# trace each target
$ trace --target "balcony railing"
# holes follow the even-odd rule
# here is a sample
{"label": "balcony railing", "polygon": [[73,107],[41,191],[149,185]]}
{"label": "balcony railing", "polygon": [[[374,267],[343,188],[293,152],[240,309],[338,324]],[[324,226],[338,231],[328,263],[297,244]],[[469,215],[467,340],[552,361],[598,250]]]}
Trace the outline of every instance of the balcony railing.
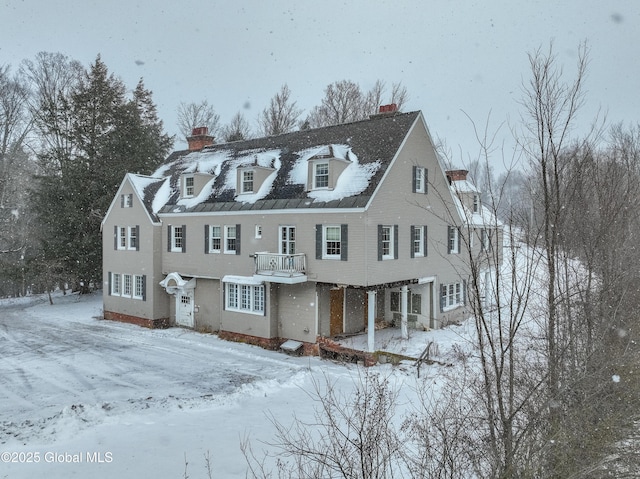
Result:
{"label": "balcony railing", "polygon": [[264,252],[254,253],[255,269],[255,274],[286,277],[303,276],[306,274],[306,254],[302,253],[298,254],[281,254]]}

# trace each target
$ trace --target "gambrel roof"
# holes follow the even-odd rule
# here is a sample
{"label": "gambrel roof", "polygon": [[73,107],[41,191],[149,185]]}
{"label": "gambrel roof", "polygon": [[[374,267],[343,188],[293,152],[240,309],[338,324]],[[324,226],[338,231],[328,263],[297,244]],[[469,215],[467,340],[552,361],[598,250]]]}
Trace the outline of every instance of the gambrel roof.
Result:
{"label": "gambrel roof", "polygon": [[[143,177],[148,184],[141,191],[143,202],[153,216],[159,213],[304,208],[352,208],[365,207],[421,112],[374,116],[370,119],[351,123],[255,139],[212,145],[198,151],[180,151],[172,153],[161,167],[150,177]],[[334,158],[346,164],[333,189],[307,190],[307,161],[320,158]],[[258,192],[238,195],[236,184],[238,167],[263,167],[269,174]],[[209,180],[196,197],[181,198],[179,189],[181,176],[189,173],[211,175]]]}

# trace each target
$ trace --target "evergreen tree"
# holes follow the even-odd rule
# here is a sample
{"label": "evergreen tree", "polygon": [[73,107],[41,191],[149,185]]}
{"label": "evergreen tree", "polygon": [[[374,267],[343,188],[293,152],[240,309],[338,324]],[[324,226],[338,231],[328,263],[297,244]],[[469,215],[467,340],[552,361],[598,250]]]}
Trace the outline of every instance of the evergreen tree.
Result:
{"label": "evergreen tree", "polygon": [[[99,57],[82,76],[66,101],[71,121],[67,136],[72,148],[66,151],[60,160],[48,165],[50,174],[39,178],[39,187],[33,194],[33,206],[39,219],[42,248],[42,261],[44,265],[53,264],[62,269],[81,291],[87,291],[93,282],[101,283],[102,258],[100,224],[125,173],[130,172],[150,174],[164,158],[172,145],[172,139],[162,132],[162,122],[158,120],[150,91],[146,90],[142,81],[138,83],[131,99],[127,98],[124,83],[110,73]],[[40,159],[45,162],[61,154],[45,149]]]}

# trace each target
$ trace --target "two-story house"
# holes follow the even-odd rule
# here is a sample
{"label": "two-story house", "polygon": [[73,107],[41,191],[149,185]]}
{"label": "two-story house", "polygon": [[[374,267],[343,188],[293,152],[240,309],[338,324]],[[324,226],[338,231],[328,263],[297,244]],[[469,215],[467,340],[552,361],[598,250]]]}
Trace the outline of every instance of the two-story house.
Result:
{"label": "two-story house", "polygon": [[435,152],[422,112],[401,113],[392,111],[358,122],[218,145],[200,128],[189,140],[190,150],[174,152],[152,176],[126,175],[103,222],[104,286],[104,317],[154,327],[172,325],[218,332],[220,336],[275,347],[287,338],[310,346],[322,338],[374,329],[374,322],[383,320],[403,327],[436,328],[465,316],[466,281],[469,276],[468,255],[464,255],[464,198],[456,193]]}

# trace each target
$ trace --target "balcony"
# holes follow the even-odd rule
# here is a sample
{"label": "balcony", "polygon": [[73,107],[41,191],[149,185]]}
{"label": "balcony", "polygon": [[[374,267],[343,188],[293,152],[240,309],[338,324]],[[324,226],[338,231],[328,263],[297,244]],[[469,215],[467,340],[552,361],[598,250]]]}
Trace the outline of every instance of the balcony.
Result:
{"label": "balcony", "polygon": [[254,278],[270,282],[290,284],[302,283],[307,281],[306,270],[306,254],[302,253],[296,254],[281,254],[265,252],[254,253],[255,270]]}

